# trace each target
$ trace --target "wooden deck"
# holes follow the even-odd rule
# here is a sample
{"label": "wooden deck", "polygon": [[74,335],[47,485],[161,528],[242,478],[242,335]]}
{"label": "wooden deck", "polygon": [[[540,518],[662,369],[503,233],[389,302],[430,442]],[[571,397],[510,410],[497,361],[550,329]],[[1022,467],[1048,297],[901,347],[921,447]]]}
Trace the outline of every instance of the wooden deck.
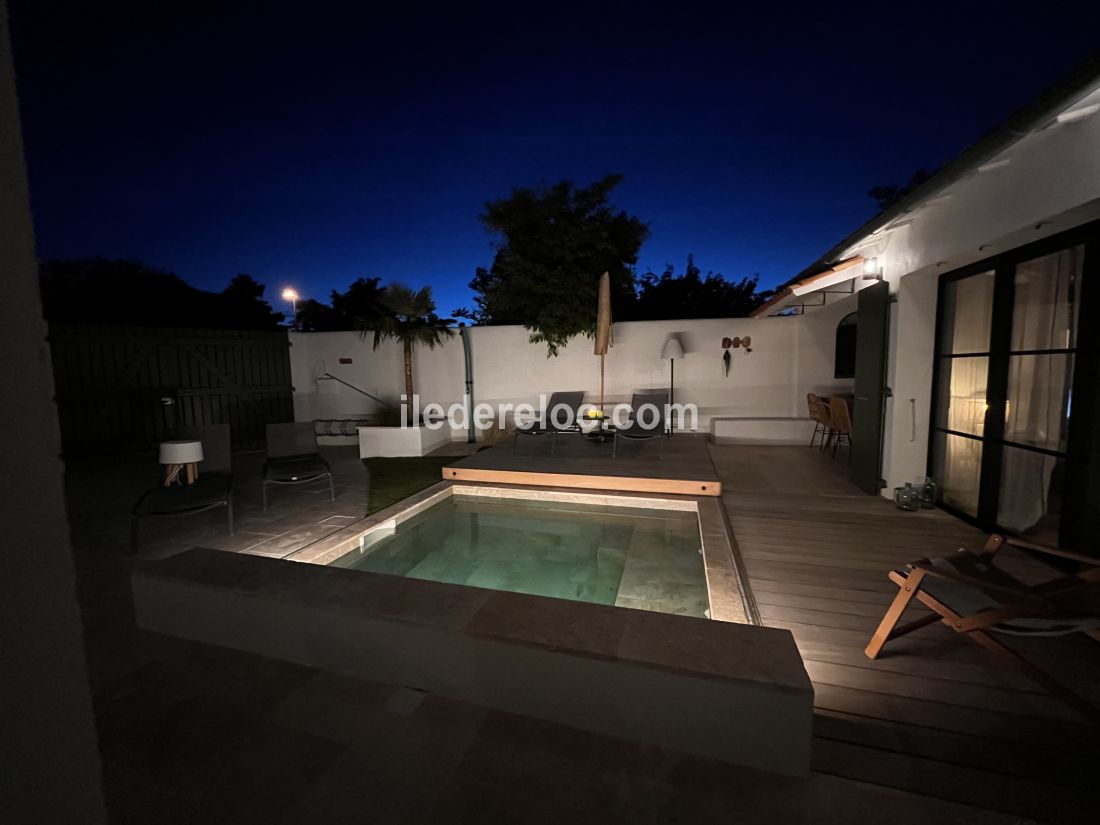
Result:
{"label": "wooden deck", "polygon": [[[884,499],[864,495],[847,483],[844,453],[834,460],[804,447],[710,446],[711,454],[723,485],[723,498],[763,622],[793,631],[816,689],[814,771],[1046,821],[1095,823],[1100,807],[1096,770],[1100,762],[1100,731],[970,641],[937,624],[890,643],[879,660],[869,661],[862,651],[897,588],[886,579],[888,569],[923,556],[942,554],[985,538],[978,531],[940,511],[901,512]],[[1082,636],[1074,639],[1025,639],[1015,645],[1087,697],[1100,702],[1100,645]]]}
{"label": "wooden deck", "polygon": [[514,452],[511,440],[471,455],[443,469],[443,479],[455,481],[487,482],[556,487],[701,496],[719,496],[722,488],[709,456],[705,436],[689,434],[644,441],[620,440],[617,457],[612,458],[611,443],[598,443],[578,434],[557,435],[554,455],[550,454],[550,435],[520,436]]}

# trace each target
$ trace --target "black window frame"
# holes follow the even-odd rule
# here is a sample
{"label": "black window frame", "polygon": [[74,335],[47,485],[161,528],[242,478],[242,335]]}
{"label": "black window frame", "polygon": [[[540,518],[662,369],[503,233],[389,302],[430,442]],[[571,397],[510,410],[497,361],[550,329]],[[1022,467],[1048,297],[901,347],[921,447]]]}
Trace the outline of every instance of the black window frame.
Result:
{"label": "black window frame", "polygon": [[[1100,425],[1100,325],[1090,323],[1100,308],[1100,219],[1007,251],[941,275],[937,287],[933,374],[926,472],[934,475],[937,437],[941,432],[982,442],[977,515],[973,516],[947,504],[939,505],[954,516],[988,531],[1000,530],[997,520],[1004,448],[1024,449],[1065,460],[1065,494],[1059,527],[1059,543],[1068,548],[1088,550],[1087,536],[1096,537],[1100,524],[1100,462]],[[949,284],[989,271],[994,271],[993,304],[989,346],[985,420],[981,437],[939,426],[941,369],[945,359],[985,354],[943,352],[945,293]],[[1084,254],[1076,341],[1074,348],[1043,350],[1011,350],[1011,342],[1015,293],[1014,278],[1017,265],[1076,246],[1083,246]],[[1005,439],[1005,405],[1008,394],[1010,355],[1072,353],[1072,403],[1065,453]]]}

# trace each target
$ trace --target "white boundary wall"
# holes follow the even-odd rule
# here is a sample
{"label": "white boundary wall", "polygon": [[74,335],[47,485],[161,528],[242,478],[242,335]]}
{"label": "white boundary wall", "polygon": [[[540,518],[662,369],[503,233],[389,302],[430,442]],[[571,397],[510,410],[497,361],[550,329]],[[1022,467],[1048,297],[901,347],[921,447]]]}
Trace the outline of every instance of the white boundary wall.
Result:
{"label": "white boundary wall", "polygon": [[[606,359],[606,400],[626,402],[634,391],[669,387],[669,362],[659,356],[669,334],[679,335],[686,356],[675,364],[675,401],[699,405],[698,431],[710,432],[713,419],[806,418],[805,393],[850,390],[851,382],[832,380],[836,321],[845,313],[832,307],[826,312],[794,318],[626,322],[614,324],[614,345]],[[297,420],[344,418],[376,411],[376,403],[334,381],[315,379],[319,359],[331,374],[393,403],[404,390],[401,350],[390,341],[373,350],[372,342],[351,331],[330,333],[292,333],[290,337],[295,413]],[[540,393],[584,389],[590,402],[599,399],[599,359],[592,353],[592,340],[578,336],[556,357],[547,357],[545,345],[528,343],[529,332],[520,326],[470,327],[475,403],[537,403]],[[448,406],[464,399],[465,376],[461,338],[457,334],[440,348],[414,352],[414,380],[422,404],[436,402]],[[723,373],[721,338],[748,336],[752,336],[752,353],[733,348],[729,377]],[[464,440],[465,431],[456,431],[452,437]],[[787,440],[802,441],[800,431]],[[351,358],[352,364],[339,364],[340,358]]]}

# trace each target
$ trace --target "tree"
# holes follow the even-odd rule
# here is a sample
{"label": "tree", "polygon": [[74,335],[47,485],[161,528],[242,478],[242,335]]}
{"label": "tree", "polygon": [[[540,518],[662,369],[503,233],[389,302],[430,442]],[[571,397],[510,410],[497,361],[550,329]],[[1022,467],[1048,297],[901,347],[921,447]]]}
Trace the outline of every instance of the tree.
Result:
{"label": "tree", "polygon": [[354,323],[342,316],[329,305],[314,299],[310,298],[299,301],[297,305],[297,318],[299,331],[308,332],[324,332],[357,329]]}
{"label": "tree", "polygon": [[384,297],[385,291],[380,285],[380,278],[361,278],[356,279],[343,294],[333,290],[331,297],[332,308],[341,316],[352,324],[345,329],[352,329],[365,326],[369,327],[385,314]]}
{"label": "tree", "polygon": [[930,172],[923,168],[919,168],[913,174],[908,182],[900,186],[894,183],[877,185],[868,190],[867,195],[877,202],[880,212],[889,208],[933,176],[935,172]]}
{"label": "tree", "polygon": [[622,175],[609,175],[582,189],[565,180],[552,186],[515,189],[509,197],[487,203],[480,220],[500,238],[491,268],[479,268],[470,286],[476,293],[476,309],[454,311],[483,324],[519,323],[532,332],[529,341],[546,343],[548,355],[555,355],[576,334],[592,335],[595,327],[598,283],[602,272],[610,272],[614,308],[629,306],[634,296],[634,277],[632,268],[649,230],[641,220],[611,206],[609,196],[622,179]]}
{"label": "tree", "polygon": [[221,317],[218,325],[227,328],[260,329],[274,329],[283,321],[285,314],[274,312],[268,302],[263,299],[265,286],[259,283],[248,274],[240,273],[235,276],[221,294],[222,300],[218,302]]}
{"label": "tree", "polygon": [[373,345],[376,350],[383,340],[391,339],[401,344],[403,351],[405,387],[407,402],[407,422],[413,426],[416,422],[412,420],[412,401],[414,393],[412,354],[415,347],[424,346],[433,349],[455,333],[449,326],[454,319],[441,319],[435,313],[436,307],[429,285],[416,290],[405,284],[392,283],[382,293],[383,312],[370,327],[364,326],[359,327],[363,337],[373,330]]}
{"label": "tree", "polygon": [[771,291],[757,291],[759,276],[745,277],[736,282],[728,281],[720,274],[708,272],[704,278],[699,267],[695,264],[693,255],[689,254],[685,274],[677,276],[670,264],[660,276],[648,271],[639,281],[638,294],[632,317],[638,320],[659,320],[734,317],[747,316],[771,295]]}
{"label": "tree", "polygon": [[179,327],[194,327],[261,330],[276,329],[283,320],[283,314],[275,312],[263,298],[264,287],[247,275],[237,275],[221,293],[202,290],[188,284],[176,275],[134,260],[95,258],[47,261],[41,267],[40,282],[46,319],[57,322]]}
{"label": "tree", "polygon": [[382,303],[383,289],[379,284],[380,278],[358,278],[342,293],[335,290],[331,292],[331,306],[309,298],[300,303],[298,309],[298,322],[301,330],[316,332],[371,328],[385,311]]}

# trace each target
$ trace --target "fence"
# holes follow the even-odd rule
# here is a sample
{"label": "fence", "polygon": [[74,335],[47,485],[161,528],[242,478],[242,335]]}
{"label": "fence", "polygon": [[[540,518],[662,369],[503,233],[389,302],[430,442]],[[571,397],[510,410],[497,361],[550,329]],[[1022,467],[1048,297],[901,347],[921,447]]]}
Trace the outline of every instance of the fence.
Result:
{"label": "fence", "polygon": [[264,443],[264,427],[267,423],[294,420],[287,331],[246,331],[51,324],[49,334],[64,455],[68,463],[120,464],[152,459],[157,445],[177,428],[229,422],[235,450],[260,449]]}

